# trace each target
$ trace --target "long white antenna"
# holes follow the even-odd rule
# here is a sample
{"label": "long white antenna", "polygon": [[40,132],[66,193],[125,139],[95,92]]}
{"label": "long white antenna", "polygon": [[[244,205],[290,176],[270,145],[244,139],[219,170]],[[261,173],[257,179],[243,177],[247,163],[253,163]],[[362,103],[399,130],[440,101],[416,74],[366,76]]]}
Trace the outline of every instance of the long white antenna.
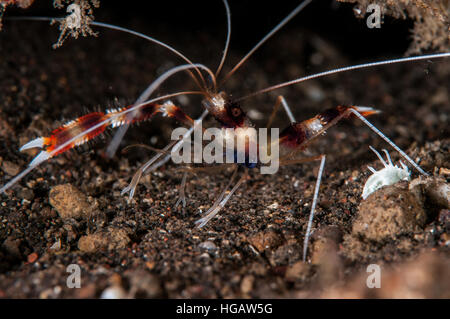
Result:
{"label": "long white antenna", "polygon": [[226,59],[227,54],[228,52],[231,35],[231,14],[229,6],[227,0],[223,0],[224,5],[226,10],[227,22],[227,37],[221,61],[215,74],[216,78],[217,78],[221,70]]}
{"label": "long white antenna", "polygon": [[229,78],[247,59],[265,42],[271,37],[280,29],[286,24],[305,7],[313,0],[305,0],[299,5],[287,16],[277,25],[264,37],[239,61],[233,68],[224,78],[221,83],[222,84],[226,82]]}
{"label": "long white antenna", "polygon": [[309,80],[318,78],[334,74],[345,72],[352,70],[367,68],[384,65],[391,64],[414,61],[448,57],[450,56],[450,51],[445,53],[440,53],[418,56],[395,59],[381,61],[350,66],[340,68],[322,72],[315,74],[303,77],[293,80],[285,82],[272,86],[266,88],[247,95],[236,100],[239,101],[264,93],[299,83]]}

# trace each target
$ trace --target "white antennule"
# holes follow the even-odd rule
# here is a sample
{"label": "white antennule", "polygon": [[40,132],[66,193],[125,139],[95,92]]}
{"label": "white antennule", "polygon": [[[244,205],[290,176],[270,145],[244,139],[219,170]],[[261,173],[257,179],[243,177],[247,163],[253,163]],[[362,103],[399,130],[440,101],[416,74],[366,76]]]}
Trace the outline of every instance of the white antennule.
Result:
{"label": "white antennule", "polygon": [[362,196],[364,200],[372,193],[384,186],[392,185],[402,180],[409,181],[411,173],[406,165],[400,161],[401,167],[393,164],[389,154],[387,150],[383,149],[383,151],[386,154],[387,162],[383,159],[379,152],[371,146],[369,147],[377,156],[383,164],[384,168],[376,172],[372,167],[368,167],[373,174],[369,177],[364,186]]}

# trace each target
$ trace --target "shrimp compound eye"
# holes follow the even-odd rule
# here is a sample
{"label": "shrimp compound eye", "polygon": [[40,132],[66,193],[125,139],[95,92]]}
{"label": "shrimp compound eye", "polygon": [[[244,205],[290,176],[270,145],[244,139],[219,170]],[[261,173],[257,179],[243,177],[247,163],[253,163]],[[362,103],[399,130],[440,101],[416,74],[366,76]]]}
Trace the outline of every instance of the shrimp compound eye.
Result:
{"label": "shrimp compound eye", "polygon": [[222,122],[225,126],[234,128],[238,127],[242,127],[245,122],[248,127],[249,123],[246,123],[247,119],[245,113],[242,109],[239,104],[233,101],[228,100],[225,104],[225,111],[222,116]]}
{"label": "shrimp compound eye", "polygon": [[236,107],[232,109],[232,113],[233,117],[239,117],[242,113],[241,109],[237,107]]}

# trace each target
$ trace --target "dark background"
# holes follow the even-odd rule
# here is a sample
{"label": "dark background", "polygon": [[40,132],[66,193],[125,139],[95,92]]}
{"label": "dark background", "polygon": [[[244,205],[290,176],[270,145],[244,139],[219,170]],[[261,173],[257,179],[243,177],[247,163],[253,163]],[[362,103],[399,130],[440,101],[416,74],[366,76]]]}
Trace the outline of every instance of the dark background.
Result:
{"label": "dark background", "polygon": [[[342,52],[351,58],[372,57],[388,54],[396,55],[403,54],[408,47],[410,40],[409,30],[413,27],[413,22],[409,20],[395,20],[387,15],[381,29],[367,29],[365,19],[356,19],[353,10],[354,4],[342,3],[332,0],[316,0],[311,3],[287,25],[283,28],[283,32],[300,27],[311,30],[324,38],[340,44]],[[150,34],[161,40],[160,36],[166,32],[176,30],[179,36],[195,34],[204,31],[206,26],[210,33],[225,40],[226,33],[226,19],[224,6],[221,0],[171,1],[108,1],[102,0],[99,7],[93,11],[97,21],[113,23],[125,27],[135,26],[135,22],[145,22],[138,31]],[[275,1],[229,0],[232,22],[232,39],[231,44],[233,48],[247,51],[301,2],[292,0]],[[5,16],[22,15],[39,15],[56,17],[65,15],[64,10],[54,9],[51,1],[36,1],[31,7],[25,10],[13,8],[8,8]]]}

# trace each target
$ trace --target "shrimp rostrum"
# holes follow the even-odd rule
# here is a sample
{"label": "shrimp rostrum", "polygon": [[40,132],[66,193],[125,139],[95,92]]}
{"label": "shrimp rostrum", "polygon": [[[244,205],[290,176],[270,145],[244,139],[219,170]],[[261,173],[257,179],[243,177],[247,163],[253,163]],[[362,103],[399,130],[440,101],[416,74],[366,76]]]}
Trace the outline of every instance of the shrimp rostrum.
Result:
{"label": "shrimp rostrum", "polygon": [[[340,105],[321,112],[312,118],[299,121],[294,117],[291,107],[283,96],[278,96],[268,122],[265,132],[270,128],[277,111],[281,106],[291,122],[276,134],[272,135],[269,143],[246,133],[255,127],[245,111],[244,101],[254,96],[313,79],[339,73],[385,65],[449,57],[450,53],[438,53],[348,66],[302,77],[266,88],[239,98],[233,98],[224,91],[224,84],[257,49],[306,7],[312,0],[304,0],[288,15],[281,21],[260,41],[225,75],[221,77],[221,72],[225,63],[231,36],[230,8],[227,1],[223,0],[227,19],[227,37],[224,50],[218,67],[213,71],[205,65],[193,62],[179,51],[155,38],[124,28],[100,22],[91,22],[92,26],[111,29],[137,36],[166,49],[185,62],[168,70],[151,83],[132,105],[89,113],[54,129],[47,137],[39,137],[23,145],[20,151],[35,148],[41,149],[40,153],[30,162],[28,167],[0,188],[0,193],[4,193],[35,168],[50,159],[85,143],[105,132],[106,128],[119,128],[107,149],[107,154],[112,157],[118,148],[127,128],[134,123],[150,121],[157,116],[167,117],[175,120],[186,128],[185,132],[166,146],[140,167],[132,178],[129,185],[121,192],[132,198],[142,176],[156,170],[167,162],[186,145],[186,140],[199,129],[201,133],[207,130],[200,126],[204,119],[209,116],[217,123],[215,139],[226,146],[221,154],[227,159],[226,164],[233,167],[233,172],[229,182],[212,205],[196,222],[196,226],[200,228],[212,222],[213,218],[220,213],[236,190],[249,179],[248,171],[254,169],[262,169],[267,163],[266,155],[270,154],[272,162],[276,167],[318,161],[320,165],[316,181],[303,249],[303,259],[306,260],[309,239],[327,154],[301,156],[310,144],[343,119],[350,118],[361,121],[400,154],[406,162],[421,174],[428,175],[425,171],[390,139],[366,119],[380,112],[371,106],[347,105]],[[180,72],[187,72],[199,90],[175,92],[153,97],[155,91],[168,79]],[[174,98],[182,95],[200,95],[203,100],[201,104],[203,112],[199,118],[193,119],[179,106],[172,102]],[[186,205],[184,190],[188,171],[184,171],[178,204]],[[233,142],[243,134],[243,143],[230,143],[229,130],[233,130]],[[34,20],[47,20],[51,19],[39,17]]]}

